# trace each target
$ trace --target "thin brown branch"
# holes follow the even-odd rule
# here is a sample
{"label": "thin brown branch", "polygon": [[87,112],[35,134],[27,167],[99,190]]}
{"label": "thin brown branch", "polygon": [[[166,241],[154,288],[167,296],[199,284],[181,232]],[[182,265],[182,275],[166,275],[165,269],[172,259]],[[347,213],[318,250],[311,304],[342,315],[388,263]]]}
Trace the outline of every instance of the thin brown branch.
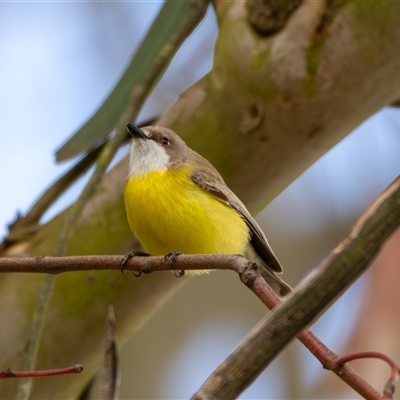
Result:
{"label": "thin brown branch", "polygon": [[28,371],[15,371],[9,368],[6,369],[0,372],[0,379],[11,378],[22,378],[33,377],[31,378],[40,377],[45,377],[58,375],[75,374],[80,374],[83,370],[83,365],[78,364],[70,367],[63,368],[46,370]]}
{"label": "thin brown branch", "polygon": [[[111,256],[82,256],[56,257],[44,256],[24,258],[10,258],[0,257],[0,273],[12,272],[17,273],[37,273],[58,274],[66,272],[96,270],[120,270],[122,256],[109,255]],[[240,274],[249,262],[243,257],[239,255],[210,255],[206,254],[198,255],[189,255],[183,254],[178,256],[174,263],[175,270],[193,270],[210,269],[233,270]],[[146,257],[138,256],[129,259],[124,266],[124,271],[130,271],[140,274],[148,274],[152,272],[163,271],[171,271],[171,262],[163,256]]]}

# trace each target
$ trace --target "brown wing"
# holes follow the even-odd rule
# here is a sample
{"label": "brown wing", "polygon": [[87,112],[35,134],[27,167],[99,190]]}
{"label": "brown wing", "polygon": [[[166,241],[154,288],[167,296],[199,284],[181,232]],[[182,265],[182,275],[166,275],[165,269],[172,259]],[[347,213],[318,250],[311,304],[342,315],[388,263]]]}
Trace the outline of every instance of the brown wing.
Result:
{"label": "brown wing", "polygon": [[[192,181],[202,188],[212,194],[231,207],[243,217],[251,232],[251,238],[250,242],[258,255],[273,271],[280,273],[282,272],[282,267],[270,246],[262,230],[243,204],[233,192],[228,188],[223,179],[215,168],[205,159],[200,156],[202,158],[196,159],[196,164],[198,168],[192,173],[191,177]],[[204,167],[207,166],[206,173]]]}

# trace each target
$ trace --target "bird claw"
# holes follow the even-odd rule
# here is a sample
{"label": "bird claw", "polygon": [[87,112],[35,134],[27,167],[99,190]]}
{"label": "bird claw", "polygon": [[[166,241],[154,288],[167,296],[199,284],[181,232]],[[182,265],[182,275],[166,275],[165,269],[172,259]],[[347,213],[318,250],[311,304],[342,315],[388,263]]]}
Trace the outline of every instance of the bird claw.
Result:
{"label": "bird claw", "polygon": [[[151,256],[148,253],[140,251],[131,251],[131,252],[127,254],[123,257],[121,261],[120,266],[121,273],[124,273],[124,270],[125,266],[129,259],[135,256],[144,257]],[[142,274],[142,272],[138,271],[132,273],[136,277],[140,277]]]}
{"label": "bird claw", "polygon": [[165,260],[169,260],[171,265],[172,264],[175,263],[178,257],[178,256],[184,254],[181,252],[170,252],[166,254],[165,254],[164,258]]}
{"label": "bird claw", "polygon": [[174,274],[176,278],[180,278],[184,276],[185,275],[185,271],[183,270],[174,270]]}
{"label": "bird claw", "polygon": [[168,260],[170,264],[171,269],[173,269],[175,277],[180,278],[184,276],[185,275],[185,271],[183,270],[176,270],[174,269],[174,265],[178,257],[178,256],[184,254],[181,252],[169,252],[164,256],[165,260]]}

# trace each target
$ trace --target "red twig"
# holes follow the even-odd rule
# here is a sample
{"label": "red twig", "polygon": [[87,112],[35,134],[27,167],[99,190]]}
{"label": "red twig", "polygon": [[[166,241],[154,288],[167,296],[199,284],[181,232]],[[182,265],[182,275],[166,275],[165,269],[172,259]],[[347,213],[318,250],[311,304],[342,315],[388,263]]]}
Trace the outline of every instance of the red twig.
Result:
{"label": "red twig", "polygon": [[363,352],[355,353],[343,356],[338,358],[333,361],[333,365],[339,366],[343,366],[344,364],[354,360],[365,358],[377,358],[382,360],[386,362],[391,368],[391,374],[384,388],[384,394],[383,399],[388,400],[392,399],[394,394],[397,382],[399,378],[399,374],[400,370],[399,367],[391,358],[384,354],[379,352],[370,351],[368,352]]}
{"label": "red twig", "polygon": [[[367,399],[382,400],[381,395],[352,368],[348,365],[341,365],[345,362],[337,363],[336,360],[342,359],[322,342],[309,329],[305,329],[296,336],[310,352],[320,361],[324,368],[333,372],[345,382],[365,398]],[[255,280],[254,285],[250,287],[251,289],[269,309],[272,309],[283,302],[269,286],[261,276]]]}
{"label": "red twig", "polygon": [[32,371],[15,371],[10,368],[0,371],[0,379],[11,378],[17,378],[38,377],[42,377],[58,375],[71,374],[77,374],[83,372],[83,366],[79,364],[69,367],[64,368],[44,370]]}
{"label": "red twig", "polygon": [[395,362],[390,358],[384,354],[379,352],[369,351],[363,352],[355,353],[340,357],[333,362],[338,366],[341,366],[346,363],[351,361],[354,360],[365,358],[376,358],[380,359],[384,361],[394,370],[398,373],[399,369],[399,368]]}

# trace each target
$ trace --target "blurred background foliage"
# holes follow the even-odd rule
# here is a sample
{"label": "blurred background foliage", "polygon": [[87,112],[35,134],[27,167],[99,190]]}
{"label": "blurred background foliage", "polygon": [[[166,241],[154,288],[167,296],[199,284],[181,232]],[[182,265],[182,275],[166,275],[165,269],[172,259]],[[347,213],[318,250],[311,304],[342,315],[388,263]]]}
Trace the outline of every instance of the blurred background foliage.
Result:
{"label": "blurred background foliage", "polygon": [[[121,76],[133,51],[151,24],[161,6],[161,2],[120,2],[4,3],[0,4],[0,51],[3,61],[0,65],[0,113],[2,124],[0,154],[1,199],[0,218],[0,233],[4,235],[17,210],[24,212],[45,187],[73,163],[54,164],[54,153],[96,110]],[[270,203],[258,219],[289,276],[288,283],[295,284],[312,268],[316,266],[345,235],[358,216],[400,171],[400,112],[396,109],[384,109],[367,121],[319,160]],[[244,289],[235,275],[220,272],[190,280],[121,348],[122,380],[120,398],[188,398],[266,312],[254,295]],[[371,271],[352,287],[313,327],[314,332],[337,353],[360,350],[382,350],[394,357],[400,355],[400,349],[389,346],[390,340],[382,342],[383,335],[396,334],[391,306],[375,309],[370,299],[388,291],[389,283],[398,280],[399,272],[390,268],[391,262],[398,263],[399,238],[394,237],[386,253],[379,257]],[[240,398],[354,398],[355,394],[335,377],[331,378],[298,343],[293,343],[256,381]],[[205,19],[181,48],[161,81],[146,102],[138,121],[161,114],[175,101],[179,94],[211,69],[213,60],[213,48],[218,32],[214,11],[210,7]],[[46,222],[73,201],[86,182],[83,177],[45,215]],[[373,365],[370,379],[376,378],[381,388],[384,381]],[[128,152],[126,146],[119,151],[119,159]],[[366,366],[361,371],[368,373],[370,367]]]}

